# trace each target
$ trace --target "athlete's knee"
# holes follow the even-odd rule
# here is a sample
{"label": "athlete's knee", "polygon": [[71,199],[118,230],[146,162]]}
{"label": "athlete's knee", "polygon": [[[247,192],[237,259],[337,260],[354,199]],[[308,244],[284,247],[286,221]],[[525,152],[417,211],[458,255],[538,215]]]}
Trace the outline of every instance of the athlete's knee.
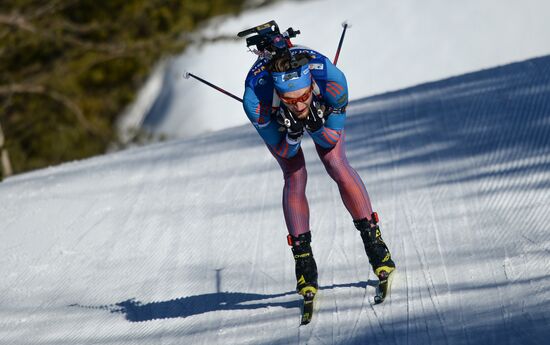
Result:
{"label": "athlete's knee", "polygon": [[347,162],[337,159],[332,159],[325,162],[325,166],[326,170],[329,175],[335,182],[340,183],[345,181],[347,176],[349,176],[349,168],[351,168]]}
{"label": "athlete's knee", "polygon": [[307,181],[307,172],[305,167],[301,167],[301,168],[293,170],[286,171],[284,172],[284,176],[285,182],[290,182],[294,184],[305,184]]}

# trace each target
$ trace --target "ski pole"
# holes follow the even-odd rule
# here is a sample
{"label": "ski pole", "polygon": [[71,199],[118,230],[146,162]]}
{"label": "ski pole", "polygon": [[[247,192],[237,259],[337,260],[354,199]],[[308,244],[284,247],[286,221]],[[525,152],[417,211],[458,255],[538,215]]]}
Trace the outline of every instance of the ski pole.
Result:
{"label": "ski pole", "polygon": [[348,27],[351,27],[351,25],[349,25],[347,21],[346,21],[342,23],[343,29],[340,39],[339,43],[335,57],[333,64],[336,65],[339,57],[340,52],[343,42],[346,31]]}
{"label": "ski pole", "polygon": [[242,103],[243,101],[242,99],[231,93],[197,76],[189,72],[185,72],[183,76],[185,79],[189,79],[189,77],[192,77],[197,80],[213,88]]}

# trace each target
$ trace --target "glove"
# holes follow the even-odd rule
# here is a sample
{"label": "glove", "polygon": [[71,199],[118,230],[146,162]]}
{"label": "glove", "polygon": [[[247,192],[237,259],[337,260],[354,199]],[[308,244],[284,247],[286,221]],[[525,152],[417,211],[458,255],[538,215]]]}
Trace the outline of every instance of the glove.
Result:
{"label": "glove", "polygon": [[310,112],[308,116],[305,121],[305,125],[306,129],[310,132],[315,132],[320,129],[323,125],[325,121],[324,111],[325,113],[325,107],[318,102],[314,100],[311,105]]}
{"label": "glove", "polygon": [[282,106],[279,110],[279,116],[281,120],[280,121],[286,129],[288,137],[293,140],[297,141],[302,137],[304,130],[304,122],[295,118],[293,114]]}

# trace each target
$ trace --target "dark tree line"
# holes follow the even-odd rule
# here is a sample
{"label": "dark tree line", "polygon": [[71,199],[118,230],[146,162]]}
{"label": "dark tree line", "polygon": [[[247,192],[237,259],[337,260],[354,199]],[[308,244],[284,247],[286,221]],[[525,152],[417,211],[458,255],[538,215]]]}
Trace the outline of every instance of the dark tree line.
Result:
{"label": "dark tree line", "polygon": [[122,109],[131,102],[153,66],[162,56],[181,52],[186,44],[185,33],[193,31],[202,22],[215,15],[237,13],[242,9],[244,0],[56,0],[13,0],[0,2],[0,122],[5,141],[3,150],[9,153],[10,166],[16,173],[100,154],[117,141],[115,122]]}

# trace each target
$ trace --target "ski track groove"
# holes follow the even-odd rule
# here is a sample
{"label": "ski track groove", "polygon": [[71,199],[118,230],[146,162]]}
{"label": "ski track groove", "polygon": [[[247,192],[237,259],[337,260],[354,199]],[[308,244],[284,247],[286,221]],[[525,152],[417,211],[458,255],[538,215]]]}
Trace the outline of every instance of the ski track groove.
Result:
{"label": "ski track groove", "polygon": [[[392,141],[390,141],[387,148],[390,154],[390,158],[392,163],[391,168],[393,174],[398,176],[399,170],[395,162],[398,162],[400,158],[399,152]],[[395,179],[391,179],[390,185],[391,187],[391,195],[393,195],[393,199],[392,205],[396,205],[399,204],[398,196],[402,187],[395,185],[399,182]],[[381,120],[380,122],[383,129],[391,128],[391,123],[389,119],[390,112],[384,110],[381,115]],[[408,270],[406,270],[407,264],[407,247],[406,242],[402,241],[401,240],[403,252],[402,258],[406,262],[401,266],[397,260],[396,266],[401,267],[405,270],[405,275],[408,275]],[[408,345],[410,330],[410,303],[407,303],[407,331],[406,335],[407,343]],[[412,232],[411,222],[408,217],[401,217],[400,219],[406,223],[406,228],[409,229],[405,236],[409,237]],[[405,101],[403,100],[404,96],[399,96],[396,100],[396,105],[399,109],[404,106]],[[399,221],[397,221],[398,217],[397,212],[394,211],[395,220],[393,223],[396,228]],[[406,292],[407,300],[409,300],[409,291],[408,280],[406,283]],[[397,259],[400,256],[396,256]],[[372,304],[370,304],[370,305],[372,309]]]}
{"label": "ski track groove", "polygon": [[[367,284],[362,291],[362,296],[359,310],[355,317],[352,329],[349,333],[349,339],[355,339],[357,335],[359,322],[361,321],[361,316],[367,313],[365,303],[365,299],[368,298],[369,292],[369,285]],[[351,266],[356,268],[355,272],[356,276],[355,277],[355,281],[362,281],[361,273],[359,270],[360,265],[358,264],[356,258]],[[370,274],[370,272],[366,278],[368,283]],[[357,256],[354,257],[357,258]]]}
{"label": "ski track groove", "polygon": [[[497,287],[497,291],[499,299],[499,308],[501,312],[502,320],[503,324],[505,325],[506,329],[516,329],[516,328],[510,318],[505,306],[504,302],[503,289],[498,282],[498,281],[495,276],[495,273],[493,273],[493,281]],[[512,339],[511,337],[507,337],[506,342],[509,344],[513,344]]]}
{"label": "ski track groove", "polygon": [[355,318],[355,321],[352,328],[350,332],[350,338],[352,339],[356,338],[358,331],[358,325],[361,320],[361,316],[366,313],[365,308],[365,303],[364,301],[366,297],[367,299],[367,290],[368,284],[364,291],[362,300],[361,301],[359,312],[357,314]]}
{"label": "ski track groove", "polygon": [[[445,342],[447,343],[448,337],[445,332],[445,324],[438,307],[438,303],[436,303],[437,293],[432,277],[429,271],[429,267],[426,262],[426,254],[423,246],[421,246],[415,235],[419,231],[412,231],[412,235],[411,237],[414,243],[414,249],[421,265],[421,270],[423,274],[425,282],[427,283],[427,292],[436,315],[441,325],[441,330],[445,338]],[[424,137],[424,133],[420,132],[421,125],[418,124],[418,116],[420,112],[419,105],[418,107],[419,102],[413,93],[410,98],[414,108],[413,112],[416,124],[414,127],[418,138]],[[439,161],[434,163],[430,164],[432,168],[426,178],[428,178],[433,181],[437,181],[441,171],[437,168],[439,165]],[[433,210],[431,202],[427,202],[432,199],[428,199],[424,194],[420,194],[420,200],[415,201],[420,206],[427,204],[428,207],[424,206],[420,208],[424,210],[427,208],[433,216]],[[411,193],[406,193],[406,195],[410,205],[416,204],[415,203],[414,199],[410,197]],[[436,233],[437,231],[436,225],[434,224],[435,218],[431,217],[433,232]],[[422,303],[423,313],[426,314],[426,309]],[[439,246],[439,251],[438,252],[441,259],[442,253]],[[422,247],[422,253],[417,249]],[[427,327],[428,333],[430,327]]]}
{"label": "ski track groove", "polygon": [[378,328],[381,332],[384,339],[388,339],[388,337],[387,333],[383,324],[383,320],[381,320],[381,316],[376,310],[376,306],[370,301],[369,300],[369,305],[375,317],[376,323],[377,321]]}
{"label": "ski track groove", "polygon": [[[503,302],[504,298],[502,288],[499,283],[498,278],[493,271],[492,276],[493,283],[495,284],[499,301],[500,317],[506,329],[514,328],[510,321],[509,317],[507,317],[507,312]],[[493,166],[499,166],[499,155],[502,155],[500,148],[504,146],[505,138],[506,134],[502,134],[495,138],[497,148],[489,154],[488,159],[489,164]],[[505,169],[507,165],[513,165],[510,167],[514,169],[513,164],[507,164],[501,167],[496,173],[496,177],[490,180],[490,190],[497,190],[500,185],[502,185],[501,175],[501,171]],[[504,199],[504,193],[498,193],[493,204],[496,207],[508,207],[509,198],[508,201]],[[496,234],[497,228],[493,226],[492,230],[489,234],[494,238],[499,238]],[[500,236],[508,240],[509,236],[507,231],[504,232],[500,231]],[[496,102],[492,102],[489,112],[493,112],[496,111]],[[517,157],[517,153],[514,152],[512,162],[514,162]],[[506,252],[506,248],[504,248],[504,258],[508,258],[509,256]],[[507,337],[506,341],[509,345],[512,339]],[[482,100],[479,102],[488,101],[486,100]],[[479,101],[479,96],[477,100]]]}
{"label": "ski track groove", "polygon": [[[368,304],[374,315],[377,323],[378,328],[382,335],[385,340],[389,339],[388,335],[379,314],[376,310],[376,307],[381,307],[382,309],[385,305],[383,304],[376,306],[373,303],[369,295],[369,302]],[[390,141],[388,147],[390,158],[393,162],[397,162],[401,159],[401,155],[399,154],[399,150],[394,143]],[[381,125],[385,128],[391,128],[391,122],[389,122],[388,116],[383,116],[382,114]],[[400,109],[403,105],[402,104],[408,102],[401,96],[397,98],[396,103],[398,103]],[[394,173],[398,172],[397,166],[393,163],[392,168]],[[396,180],[391,181],[392,188],[396,188],[395,187]],[[394,193],[395,196],[399,193]],[[392,329],[395,326],[391,325]],[[393,223],[396,224],[396,222]]]}
{"label": "ski track groove", "polygon": [[[423,293],[424,290],[419,286],[415,288],[418,292],[418,296],[413,300],[417,301],[421,309],[421,315],[427,315],[427,310],[424,304]],[[430,320],[426,318],[424,319],[423,320],[423,325],[420,325],[421,321],[419,318],[417,322],[417,327],[420,328],[423,326],[425,330],[428,337],[428,340],[431,345],[431,340],[432,338],[430,334],[430,328],[428,323]],[[423,262],[421,260],[417,249],[415,246],[415,251],[419,260],[419,262],[421,265],[421,270],[424,270]],[[414,238],[413,236],[413,240],[414,242]],[[425,275],[424,278],[425,280]]]}
{"label": "ski track groove", "polygon": [[[464,306],[469,305],[464,300],[463,292],[458,290],[455,294],[460,302],[456,305],[460,306],[459,310],[461,329],[467,344],[476,344],[471,338],[467,324],[468,320],[464,317]],[[471,232],[473,228],[470,223],[468,215],[469,213],[464,203],[457,203],[454,207],[458,207],[457,214],[465,215],[459,219],[464,223],[460,228],[465,229],[465,231]],[[464,131],[471,134],[477,125],[474,117],[468,115],[464,121],[466,130]],[[481,107],[481,102],[472,102],[469,106],[467,114],[478,114]],[[457,189],[457,194],[461,196],[467,195],[462,184],[454,184]],[[466,160],[470,162],[469,166],[474,168],[477,164],[476,159],[471,155],[466,155]],[[479,136],[475,136],[473,139],[467,134],[466,139],[467,143],[473,140],[473,145],[477,147],[480,143],[476,140]],[[452,178],[460,179],[458,171],[451,171]],[[487,182],[483,180],[481,182],[482,186],[478,189],[483,192],[483,185]],[[452,293],[453,289],[449,284],[449,292]],[[466,147],[461,147],[462,151],[467,152]],[[474,256],[469,249],[470,252],[468,256]],[[469,121],[472,117],[474,121]],[[474,106],[474,110],[470,109]]]}
{"label": "ski track groove", "polygon": [[[333,309],[336,312],[328,313],[327,312],[327,316],[330,315],[331,323],[330,331],[330,335],[332,340],[332,344],[336,343],[335,342],[335,329],[334,325],[339,325],[339,319],[338,314],[340,309],[338,304],[338,300],[337,291],[331,290],[331,301],[333,305]],[[332,274],[331,280],[333,285],[335,284],[334,275],[334,266],[331,266],[330,270]],[[319,323],[315,323],[316,329],[319,327]],[[320,313],[320,309],[316,312]],[[325,293],[325,297],[328,293],[329,292]],[[325,298],[326,302],[327,298]]]}
{"label": "ski track groove", "polygon": [[[397,269],[404,268],[404,275],[407,275],[406,267],[407,267],[406,263],[400,264],[398,260],[399,256],[395,251],[391,251],[396,263]],[[391,143],[388,148],[391,154],[390,159],[394,162],[399,160],[399,154]],[[400,188],[396,187],[396,179],[391,179],[390,186],[391,190],[390,193],[396,198],[399,193]],[[392,124],[386,120],[388,116],[382,116],[384,120],[380,122],[381,130],[387,130]],[[378,307],[387,307],[390,315],[387,319],[391,320],[393,315],[392,310],[392,304],[388,305],[387,304],[391,299],[390,295],[390,300],[386,301]],[[401,245],[403,255],[402,256],[403,260],[406,260],[406,244],[402,241],[393,241],[393,243]],[[397,345],[398,341],[395,330],[396,325],[392,322],[390,325],[392,332],[391,331],[393,342]],[[373,297],[369,295],[369,302],[374,311],[377,306],[373,304]],[[395,164],[392,164],[392,172],[397,175],[398,170]],[[394,212],[395,219],[393,222],[394,227],[397,227],[397,217]],[[390,339],[384,334],[385,342]],[[389,243],[390,251],[394,246]],[[392,290],[394,289],[396,281],[393,282]],[[407,339],[408,337],[408,319],[407,321]],[[396,200],[392,205],[397,205],[398,201]],[[400,246],[397,245],[394,247],[398,248]],[[372,273],[369,269],[369,275]],[[401,102],[401,98],[399,98],[399,102]],[[392,229],[388,229],[393,233]],[[408,285],[406,288],[408,293]],[[407,304],[407,312],[408,310],[408,302]],[[374,274],[374,278],[377,279],[377,278]]]}
{"label": "ski track groove", "polygon": [[[445,338],[445,343],[448,344],[449,337],[446,331],[446,324],[445,319],[443,315],[440,311],[441,307],[439,302],[439,298],[435,284],[429,269],[424,270],[424,274],[433,290],[433,294],[428,286],[428,291],[436,314],[438,318],[441,325],[441,330]],[[432,217],[433,231],[434,236],[436,240],[438,251],[439,256],[443,264],[443,269],[444,277],[446,278],[446,271],[441,248],[438,237],[438,228],[435,223],[435,219],[433,209],[433,204],[430,203],[429,206],[430,213]],[[449,284],[447,279],[445,278],[445,283],[448,289]],[[425,261],[426,254],[425,256],[424,249],[422,257]]]}
{"label": "ski track groove", "polygon": [[[410,338],[409,340],[411,322],[410,313],[411,313],[410,308],[410,303],[406,303],[406,319],[407,323],[406,328],[407,332],[406,333],[406,345],[410,344]],[[409,271],[405,271],[405,278],[406,300],[409,301],[410,299],[410,291],[409,286],[410,282],[409,279]],[[406,247],[403,243],[403,251],[405,259],[407,256]],[[405,261],[405,263],[404,267],[406,267],[408,261]]]}
{"label": "ski track groove", "polygon": [[[507,292],[510,290],[502,288],[499,282],[497,272],[493,271],[492,274],[493,281],[496,287],[497,292],[499,299],[499,309],[501,310],[503,323],[507,329],[516,329],[505,306],[504,300],[510,300]],[[507,284],[503,287],[508,288],[510,281],[509,277],[506,273],[506,269],[504,263],[502,269],[505,280]],[[506,247],[504,247],[504,258],[503,263],[509,257],[508,251]],[[506,340],[508,344],[512,344],[510,336]]]}

